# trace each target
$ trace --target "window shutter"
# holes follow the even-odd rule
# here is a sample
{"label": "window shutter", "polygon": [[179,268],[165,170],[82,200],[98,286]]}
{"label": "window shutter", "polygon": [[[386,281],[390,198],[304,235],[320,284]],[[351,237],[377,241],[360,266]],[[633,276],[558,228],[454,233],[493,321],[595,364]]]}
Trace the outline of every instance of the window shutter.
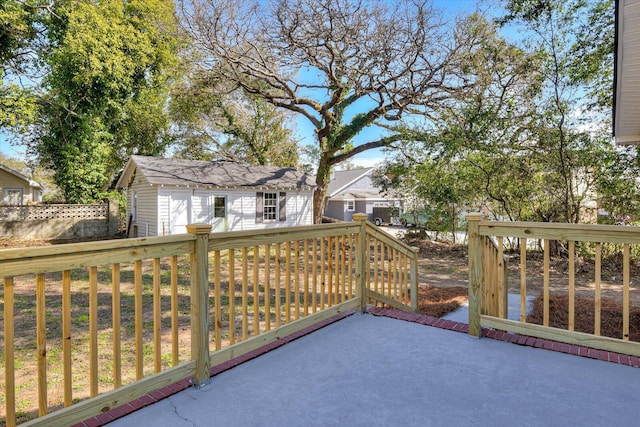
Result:
{"label": "window shutter", "polygon": [[263,223],[264,218],[263,215],[263,205],[264,201],[263,196],[263,192],[257,192],[256,195],[256,223]]}
{"label": "window shutter", "polygon": [[280,192],[279,195],[279,221],[286,221],[286,192]]}

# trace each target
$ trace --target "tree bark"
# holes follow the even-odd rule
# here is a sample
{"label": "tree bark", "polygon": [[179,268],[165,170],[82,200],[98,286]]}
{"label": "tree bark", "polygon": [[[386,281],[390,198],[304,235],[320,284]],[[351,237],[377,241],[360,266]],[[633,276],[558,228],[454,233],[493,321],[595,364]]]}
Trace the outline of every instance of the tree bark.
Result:
{"label": "tree bark", "polygon": [[314,224],[318,224],[322,223],[322,219],[325,203],[325,199],[330,177],[330,165],[326,158],[321,158],[316,175],[316,188],[313,195],[313,216]]}

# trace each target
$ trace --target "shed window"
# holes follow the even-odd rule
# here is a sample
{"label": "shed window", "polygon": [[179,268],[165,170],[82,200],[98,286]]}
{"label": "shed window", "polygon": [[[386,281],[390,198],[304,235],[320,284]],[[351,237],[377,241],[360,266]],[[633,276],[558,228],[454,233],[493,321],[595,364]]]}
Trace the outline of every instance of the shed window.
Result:
{"label": "shed window", "polygon": [[226,198],[217,196],[215,197],[214,198],[214,218],[225,218],[226,216]]}
{"label": "shed window", "polygon": [[266,221],[286,221],[286,192],[282,192],[278,193],[274,192],[256,192],[256,223],[262,223]]}
{"label": "shed window", "polygon": [[278,198],[277,193],[264,193],[264,203],[263,207],[264,209],[263,213],[265,221],[273,221],[277,220],[278,204]]}

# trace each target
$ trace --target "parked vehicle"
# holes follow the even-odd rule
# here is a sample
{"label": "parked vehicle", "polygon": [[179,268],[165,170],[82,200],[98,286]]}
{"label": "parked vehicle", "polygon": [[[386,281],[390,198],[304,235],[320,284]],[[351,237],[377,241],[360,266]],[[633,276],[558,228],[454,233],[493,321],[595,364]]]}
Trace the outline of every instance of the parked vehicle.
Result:
{"label": "parked vehicle", "polygon": [[389,207],[374,207],[372,215],[374,224],[377,226],[380,226],[384,224],[389,224],[390,220],[390,216]]}
{"label": "parked vehicle", "polygon": [[415,211],[411,212],[406,212],[400,215],[400,222],[402,226],[407,227],[426,227],[432,216],[431,213],[424,211]]}
{"label": "parked vehicle", "polygon": [[399,219],[398,217],[399,213],[399,208],[396,206],[391,206],[387,207],[374,207],[372,214],[373,221],[376,226],[387,225],[399,225]]}

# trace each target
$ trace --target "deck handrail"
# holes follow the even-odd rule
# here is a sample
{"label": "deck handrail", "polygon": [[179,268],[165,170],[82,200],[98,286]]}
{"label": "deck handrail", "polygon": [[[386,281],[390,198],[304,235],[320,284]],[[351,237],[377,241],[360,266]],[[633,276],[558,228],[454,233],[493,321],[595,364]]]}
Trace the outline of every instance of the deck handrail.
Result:
{"label": "deck handrail", "polygon": [[629,244],[640,244],[640,227],[636,227],[612,225],[580,224],[541,222],[525,222],[519,221],[510,222],[478,221],[480,236],[495,236],[557,240]]}
{"label": "deck handrail", "polygon": [[[630,304],[630,245],[640,244],[640,227],[601,225],[528,222],[508,222],[484,221],[481,213],[472,213],[467,216],[469,235],[469,334],[478,337],[482,336],[482,326],[578,345],[585,345],[598,349],[613,351],[631,355],[640,356],[640,342],[629,342]],[[486,250],[483,246],[483,240],[496,237],[500,248],[503,238],[519,238],[520,252],[520,292],[521,310],[520,321],[508,320],[505,313],[482,313],[484,289],[486,285],[487,266],[481,261],[487,258]],[[600,336],[601,271],[602,247],[606,243],[622,245],[622,322],[621,339]],[[594,301],[595,318],[593,334],[574,331],[575,319],[575,242],[590,242],[595,246]],[[550,241],[566,242],[569,259],[567,290],[569,303],[568,324],[567,329],[549,327],[550,309]],[[526,324],[525,305],[527,276],[526,265],[527,243],[529,239],[543,240],[544,261],[543,266],[543,325]]]}
{"label": "deck handrail", "polygon": [[[189,376],[196,387],[207,383],[210,366],[226,361],[339,313],[349,310],[365,310],[367,304],[385,305],[409,311],[417,311],[417,250],[395,239],[367,221],[366,216],[355,214],[353,222],[236,232],[210,233],[210,225],[194,224],[187,226],[188,234],[0,250],[0,275],[3,279],[5,356],[6,425],[16,426],[16,400],[14,322],[15,289],[22,283],[32,290],[37,314],[35,356],[37,360],[39,417],[26,422],[26,426],[73,424]],[[120,334],[113,333],[113,389],[105,392],[99,382],[100,363],[98,357],[99,321],[103,321],[105,304],[112,309],[110,328],[116,332],[129,325],[120,325],[120,300],[123,288],[127,288],[133,305],[133,337],[135,379],[127,383],[121,378],[124,360]],[[87,313],[88,370],[90,397],[73,404],[71,337],[78,334],[72,327],[71,298],[75,291],[73,274],[86,276],[88,305],[79,308]],[[60,312],[63,335],[60,350],[64,371],[64,408],[49,413],[47,372],[49,347],[57,342],[47,335],[52,309],[48,305],[59,296],[62,301]],[[177,343],[181,317],[179,285],[187,279],[191,282],[188,288],[190,350],[185,359]],[[162,317],[171,318],[170,344],[162,330]],[[189,273],[185,274],[181,260],[189,256]],[[151,367],[145,357],[145,348],[151,349]],[[172,307],[162,308],[167,297]]]}

